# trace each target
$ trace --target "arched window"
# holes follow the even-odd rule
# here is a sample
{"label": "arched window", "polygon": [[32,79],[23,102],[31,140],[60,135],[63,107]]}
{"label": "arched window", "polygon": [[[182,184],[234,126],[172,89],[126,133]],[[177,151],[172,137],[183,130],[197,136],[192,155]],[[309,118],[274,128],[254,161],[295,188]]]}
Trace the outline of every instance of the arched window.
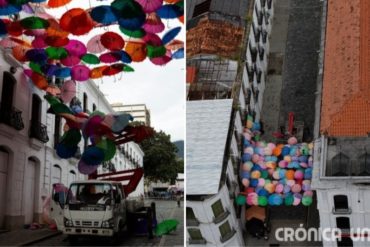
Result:
{"label": "arched window", "polygon": [[37,94],[33,94],[32,97],[32,108],[31,117],[30,136],[31,138],[35,138],[45,143],[49,140],[47,133],[47,127],[41,123],[41,118],[42,102],[40,98]]}
{"label": "arched window", "polygon": [[330,176],[347,176],[349,175],[350,161],[349,157],[344,154],[341,152],[339,153],[333,157],[328,167],[330,169],[327,169],[327,175]]}
{"label": "arched window", "polygon": [[370,154],[369,154],[366,152],[358,157],[357,162],[354,167],[358,168],[354,171],[356,173],[353,175],[362,176],[370,176]]}
{"label": "arched window", "polygon": [[76,172],[74,170],[70,170],[68,176],[68,183],[70,184],[75,181],[76,181]]}
{"label": "arched window", "polygon": [[53,164],[52,171],[51,180],[51,184],[60,183],[61,183],[62,179],[62,170],[60,166],[56,164],[54,166]]}

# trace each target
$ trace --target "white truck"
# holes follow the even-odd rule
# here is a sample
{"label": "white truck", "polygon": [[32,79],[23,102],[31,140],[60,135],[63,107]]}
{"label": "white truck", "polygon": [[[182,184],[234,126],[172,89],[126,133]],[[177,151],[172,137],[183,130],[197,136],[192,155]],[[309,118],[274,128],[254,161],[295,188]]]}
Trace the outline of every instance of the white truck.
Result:
{"label": "white truck", "polygon": [[[139,209],[143,209],[147,212],[147,219],[150,225],[154,216],[155,220],[155,209],[148,207],[144,208],[144,202],[140,200],[130,200],[126,199],[124,188],[119,182],[102,180],[88,180],[82,181],[72,182],[66,194],[53,190],[51,205],[51,216],[56,222],[58,229],[67,234],[72,242],[75,242],[79,236],[85,236],[87,235],[112,237],[114,236],[118,238],[128,223],[129,214],[134,213]],[[151,230],[152,229],[148,228],[149,235]]]}

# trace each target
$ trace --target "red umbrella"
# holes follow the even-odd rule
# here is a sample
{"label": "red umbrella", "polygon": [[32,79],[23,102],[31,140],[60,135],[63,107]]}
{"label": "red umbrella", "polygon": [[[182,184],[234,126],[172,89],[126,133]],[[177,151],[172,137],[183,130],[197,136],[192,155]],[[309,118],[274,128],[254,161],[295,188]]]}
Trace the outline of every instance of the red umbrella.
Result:
{"label": "red umbrella", "polygon": [[53,8],[57,8],[65,5],[69,3],[70,2],[72,1],[70,0],[49,0],[47,4],[49,6],[47,7]]}
{"label": "red umbrella", "polygon": [[63,101],[64,103],[68,103],[75,97],[76,93],[76,83],[72,80],[68,80],[67,82],[66,80],[61,88],[61,93],[60,97]]}
{"label": "red umbrella", "polygon": [[75,35],[82,35],[86,34],[90,32],[94,26],[94,23],[89,14],[84,10],[80,8],[75,8],[68,11],[63,14],[60,20],[60,27],[64,30],[69,32]]}
{"label": "red umbrella", "polygon": [[67,37],[63,37],[54,35],[53,36],[49,36],[45,37],[45,43],[50,46],[57,47],[62,47],[68,44],[69,40]]}
{"label": "red umbrella", "polygon": [[143,37],[143,41],[147,44],[154,46],[162,46],[162,42],[161,38],[157,35],[153,33],[145,33],[147,34]]}
{"label": "red umbrella", "polygon": [[25,29],[24,34],[28,36],[33,36],[37,37],[38,36],[43,35],[47,32],[46,31],[45,29],[29,29],[31,30],[26,30]]}
{"label": "red umbrella", "polygon": [[23,32],[23,28],[20,22],[21,21],[14,21],[16,22],[11,22],[6,25],[7,33],[12,36],[18,36],[22,35]]}
{"label": "red umbrella", "polygon": [[165,26],[162,21],[160,17],[154,12],[149,14],[148,13],[146,20],[142,26],[144,30],[148,33],[158,33],[162,32],[165,28]]}
{"label": "red umbrella", "polygon": [[32,46],[35,48],[39,48],[38,49],[47,47],[48,46],[45,42],[45,37],[41,36],[36,37],[32,42]]}
{"label": "red umbrella", "polygon": [[101,37],[101,42],[104,47],[110,50],[122,50],[125,44],[125,43],[122,37],[118,34],[114,32],[105,32]]}
{"label": "red umbrella", "polygon": [[120,52],[118,51],[115,51],[111,52],[105,53],[99,56],[99,60],[104,63],[113,63],[121,60],[121,56],[122,56]]}
{"label": "red umbrella", "polygon": [[59,23],[59,22],[52,18],[48,18],[49,26],[46,30],[46,31],[49,36],[53,36],[66,37],[69,35],[69,32],[62,29]]}
{"label": "red umbrella", "polygon": [[116,64],[114,65],[108,66],[107,68],[103,70],[103,75],[110,76],[117,74],[123,71],[123,69],[124,65],[122,64]]}
{"label": "red umbrella", "polygon": [[87,45],[87,49],[90,53],[94,53],[94,54],[103,52],[107,49],[102,45],[101,40],[101,34],[100,34],[93,37],[88,41]]}
{"label": "red umbrella", "polygon": [[77,65],[80,63],[81,59],[77,56],[71,55],[73,56],[68,56],[65,58],[60,60],[63,65],[65,66],[70,67]]}
{"label": "red umbrella", "polygon": [[73,67],[71,71],[71,77],[73,80],[80,81],[87,81],[89,78],[90,70],[87,66],[83,65],[77,65]]}
{"label": "red umbrella", "polygon": [[87,53],[87,49],[85,45],[85,44],[80,41],[76,40],[70,40],[66,46],[65,47],[69,54],[72,55],[80,57],[81,56],[86,54]]}
{"label": "red umbrella", "polygon": [[171,52],[167,50],[167,51],[166,55],[159,57],[150,58],[150,60],[152,63],[156,65],[160,65],[161,66],[166,64],[172,60]]}

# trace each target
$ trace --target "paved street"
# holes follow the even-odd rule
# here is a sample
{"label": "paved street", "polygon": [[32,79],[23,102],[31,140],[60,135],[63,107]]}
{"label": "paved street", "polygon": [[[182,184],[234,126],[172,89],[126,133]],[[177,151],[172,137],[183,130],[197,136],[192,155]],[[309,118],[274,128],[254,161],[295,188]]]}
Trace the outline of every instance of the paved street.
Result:
{"label": "paved street", "polygon": [[[162,220],[172,218],[177,219],[180,223],[177,228],[177,230],[167,235],[160,237],[154,237],[154,239],[150,239],[146,236],[129,236],[126,232],[117,246],[183,246],[184,237],[183,235],[184,227],[183,216],[184,212],[183,207],[183,202],[181,202],[181,206],[179,209],[177,206],[176,201],[160,200],[155,200],[157,212],[157,219],[160,223]],[[40,242],[35,243],[31,246],[70,246],[69,240],[66,235],[59,235]],[[89,246],[94,246],[113,245],[108,239],[96,238],[89,237],[80,240],[78,245]],[[153,200],[146,200],[146,204],[150,204]]]}

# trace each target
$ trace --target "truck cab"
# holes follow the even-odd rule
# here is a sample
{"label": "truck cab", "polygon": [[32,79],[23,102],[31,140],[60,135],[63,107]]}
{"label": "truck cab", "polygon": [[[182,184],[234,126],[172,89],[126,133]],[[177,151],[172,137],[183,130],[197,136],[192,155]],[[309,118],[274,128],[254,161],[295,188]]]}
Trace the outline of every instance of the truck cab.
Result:
{"label": "truck cab", "polygon": [[127,222],[126,205],[125,195],[122,189],[121,184],[117,182],[96,180],[88,180],[86,181],[74,182],[70,185],[65,202],[63,213],[63,233],[72,236],[84,235],[107,236],[112,236],[122,231]]}

